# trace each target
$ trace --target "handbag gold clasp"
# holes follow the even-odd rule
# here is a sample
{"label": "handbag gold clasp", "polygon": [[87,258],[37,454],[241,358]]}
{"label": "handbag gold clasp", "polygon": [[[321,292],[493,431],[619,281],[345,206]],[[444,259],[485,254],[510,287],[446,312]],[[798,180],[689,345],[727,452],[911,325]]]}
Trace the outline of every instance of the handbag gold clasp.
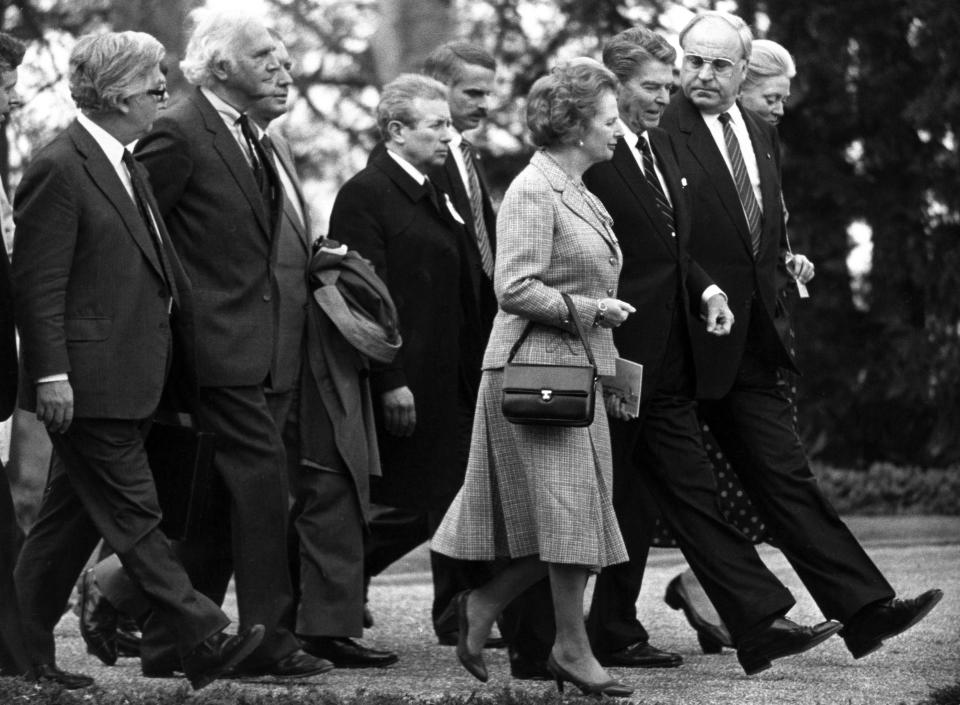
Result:
{"label": "handbag gold clasp", "polygon": [[553,394],[553,390],[547,389],[540,389],[541,398],[542,402],[550,402],[552,398]]}

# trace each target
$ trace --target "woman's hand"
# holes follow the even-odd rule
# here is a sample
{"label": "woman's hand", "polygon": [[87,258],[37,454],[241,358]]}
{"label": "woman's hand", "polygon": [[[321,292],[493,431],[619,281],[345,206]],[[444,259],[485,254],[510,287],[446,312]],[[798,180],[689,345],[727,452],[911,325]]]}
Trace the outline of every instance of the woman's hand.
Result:
{"label": "woman's hand", "polygon": [[604,390],[603,395],[605,408],[607,413],[610,417],[625,421],[633,420],[636,417],[628,411],[626,405],[618,394],[613,392],[608,392]]}
{"label": "woman's hand", "polygon": [[615,328],[622,324],[630,314],[636,312],[636,308],[624,301],[613,298],[605,298],[598,301],[598,306],[599,312],[596,325],[607,328]]}

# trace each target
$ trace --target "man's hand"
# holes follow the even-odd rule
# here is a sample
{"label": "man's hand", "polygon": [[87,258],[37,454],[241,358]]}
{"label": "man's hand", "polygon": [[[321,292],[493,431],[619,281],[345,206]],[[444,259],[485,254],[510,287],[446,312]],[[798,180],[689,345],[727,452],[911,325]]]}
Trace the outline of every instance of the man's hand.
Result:
{"label": "man's hand", "polygon": [[801,254],[793,254],[786,257],[786,265],[788,270],[797,280],[801,284],[807,284],[815,275],[815,268],[812,262],[805,256]]}
{"label": "man's hand", "polygon": [[392,435],[402,437],[408,437],[414,432],[416,424],[416,413],[413,393],[406,385],[383,393],[381,397],[386,431]]}
{"label": "man's hand", "polygon": [[67,431],[71,424],[74,412],[73,388],[67,380],[38,383],[36,389],[36,415],[39,420],[44,423],[49,433],[62,433]]}
{"label": "man's hand", "polygon": [[714,335],[721,336],[729,334],[734,322],[734,317],[732,312],[728,306],[726,297],[722,294],[718,293],[710,297],[706,303],[706,328],[707,332]]}

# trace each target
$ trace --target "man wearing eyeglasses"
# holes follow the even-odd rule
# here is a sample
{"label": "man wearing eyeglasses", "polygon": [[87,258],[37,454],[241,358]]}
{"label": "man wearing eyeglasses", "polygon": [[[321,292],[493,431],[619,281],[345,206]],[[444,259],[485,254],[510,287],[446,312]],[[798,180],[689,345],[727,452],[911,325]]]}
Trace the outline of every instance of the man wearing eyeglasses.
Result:
{"label": "man wearing eyeglasses", "polygon": [[[939,601],[943,592],[933,589],[911,600],[895,599],[894,591],[819,490],[797,434],[779,370],[796,370],[795,360],[774,326],[777,296],[777,267],[785,265],[786,242],[784,216],[780,190],[780,148],[776,129],[736,102],[745,75],[753,36],[742,19],[722,12],[705,12],[695,16],[679,34],[682,49],[681,92],[674,97],[661,122],[675,142],[679,162],[692,194],[691,254],[726,293],[737,322],[729,336],[718,338],[691,328],[700,410],[761,515],[775,544],[781,549],[826,617],[844,623],[842,636],[855,659],[878,649],[884,640],[914,625]],[[728,584],[746,595],[752,587],[731,571]],[[793,274],[802,278],[807,261],[801,258],[790,265]]]}

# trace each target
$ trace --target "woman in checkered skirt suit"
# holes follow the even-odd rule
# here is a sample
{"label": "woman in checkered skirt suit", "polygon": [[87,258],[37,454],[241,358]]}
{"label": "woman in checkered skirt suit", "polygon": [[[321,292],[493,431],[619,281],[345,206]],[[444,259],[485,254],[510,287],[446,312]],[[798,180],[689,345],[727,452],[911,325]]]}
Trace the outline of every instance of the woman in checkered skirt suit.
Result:
{"label": "woman in checkered skirt suit", "polygon": [[535,83],[528,98],[527,121],[534,143],[541,147],[507,191],[497,220],[498,244],[495,279],[499,308],[486,351],[466,479],[434,537],[432,549],[460,559],[488,561],[505,555],[513,559],[506,569],[480,588],[462,593],[455,599],[460,619],[457,653],[465,668],[482,681],[488,679],[481,649],[497,615],[517,594],[549,573],[558,633],[547,665],[559,682],[570,681],[586,692],[626,695],[633,691],[611,679],[593,656],[584,630],[582,596],[589,572],[628,559],[611,503],[611,461],[607,419],[600,403],[592,425],[584,428],[513,425],[501,413],[502,373],[511,348],[531,320],[536,324],[513,361],[538,364],[585,364],[586,357],[561,294],[571,295],[595,357],[599,374],[613,374],[616,354],[610,329],[621,323],[634,308],[615,298],[622,256],[604,205],[584,188],[579,176],[593,163],[609,159],[622,130],[617,117],[614,76],[593,60],[579,59],[559,67]]}

